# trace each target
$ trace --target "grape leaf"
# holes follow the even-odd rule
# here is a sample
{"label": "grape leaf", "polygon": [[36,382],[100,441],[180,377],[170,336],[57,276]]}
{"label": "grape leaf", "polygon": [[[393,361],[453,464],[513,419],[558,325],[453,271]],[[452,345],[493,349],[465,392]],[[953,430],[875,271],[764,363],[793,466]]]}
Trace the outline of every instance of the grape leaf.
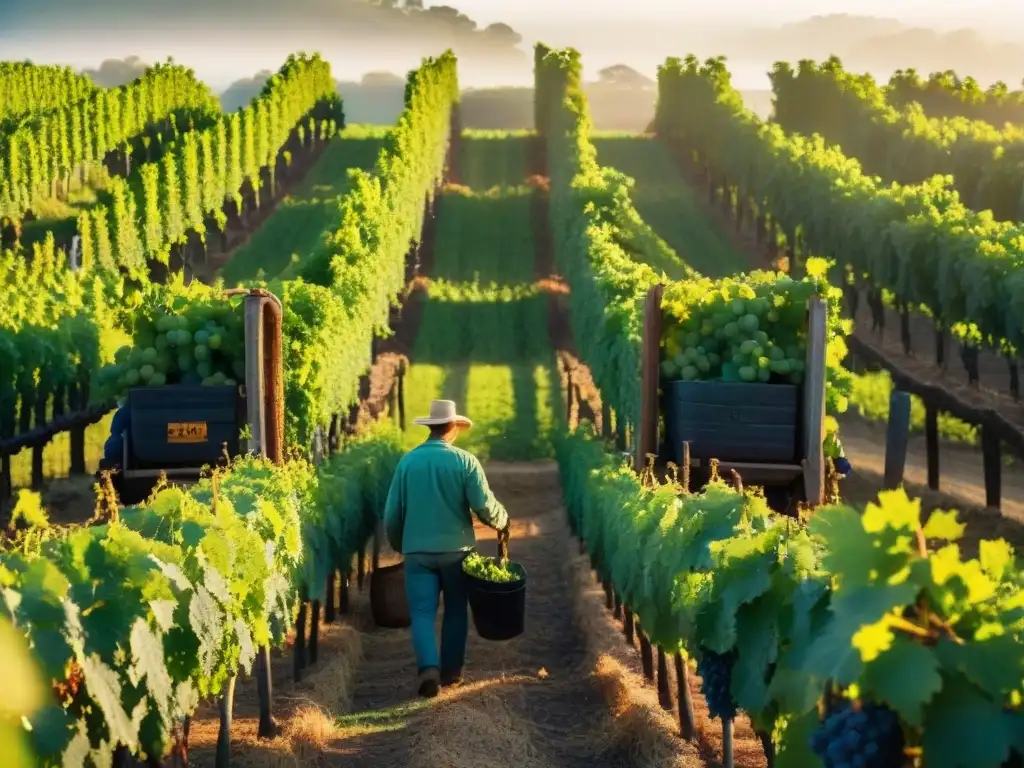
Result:
{"label": "grape leaf", "polygon": [[1000,700],[1019,688],[1024,677],[1024,646],[1019,639],[1008,633],[962,644],[954,643],[944,638],[936,645],[936,652],[944,665],[961,673],[969,680],[996,700]]}
{"label": "grape leaf", "polygon": [[172,683],[166,667],[162,639],[147,624],[143,618],[137,618],[131,630],[130,639],[132,662],[128,669],[128,676],[133,685],[137,686],[144,681],[149,695],[156,706],[162,713],[166,712],[172,693]]}
{"label": "grape leaf", "polygon": [[832,618],[808,650],[805,662],[807,671],[823,678],[832,678],[842,685],[848,685],[856,681],[863,667],[860,653],[853,643],[854,635],[864,627],[878,623],[889,610],[912,603],[917,589],[913,585],[906,583],[897,585],[879,585],[858,587],[834,593],[831,605]]}
{"label": "grape leaf", "polygon": [[102,712],[109,737],[115,744],[121,743],[133,750],[137,744],[138,728],[146,709],[145,700],[142,701],[131,715],[125,711],[122,701],[122,691],[117,672],[105,664],[97,654],[91,654],[79,660],[91,700],[95,702]]}
{"label": "grape leaf", "polygon": [[934,510],[923,528],[923,534],[928,539],[939,539],[949,541],[954,541],[960,539],[966,529],[966,525],[957,521],[957,511],[950,511]]}
{"label": "grape leaf", "polygon": [[776,752],[773,764],[774,768],[805,768],[821,764],[810,748],[811,735],[818,725],[818,711],[812,708],[797,716],[786,717],[781,727],[777,725],[772,737]]}
{"label": "grape leaf", "polygon": [[770,594],[742,607],[736,618],[737,657],[732,676],[732,695],[739,707],[752,713],[762,709],[768,704],[768,685],[766,679],[769,665],[776,661],[779,640],[778,621],[780,603]]}
{"label": "grape leaf", "polygon": [[997,768],[1007,758],[1014,739],[1014,730],[1021,725],[1020,716],[1015,717],[984,697],[963,677],[957,675],[950,677],[945,676],[943,688],[926,707],[925,714],[926,729],[923,738],[923,758],[929,768]]}
{"label": "grape leaf", "polygon": [[994,581],[1001,581],[1008,570],[1013,567],[1014,559],[1013,548],[1003,539],[996,540],[983,540],[979,542],[979,559],[982,568]]}
{"label": "grape leaf", "polygon": [[885,578],[898,572],[905,564],[905,557],[889,552],[878,546],[877,538],[867,532],[859,514],[849,507],[837,506],[820,509],[811,520],[808,527],[810,533],[824,541],[826,549],[822,565],[835,575],[843,588],[862,586],[877,578]]}
{"label": "grape leaf", "polygon": [[939,672],[939,660],[933,649],[900,636],[895,639],[891,647],[866,666],[862,683],[878,699],[897,711],[905,722],[913,726],[922,725],[923,706],[941,689],[942,681]]}
{"label": "grape leaf", "polygon": [[239,663],[244,670],[246,674],[250,674],[256,653],[252,635],[246,622],[240,618],[236,618],[234,623],[235,631],[239,645]]}
{"label": "grape leaf", "polygon": [[200,667],[206,677],[211,676],[216,667],[223,631],[223,614],[209,592],[202,586],[198,586],[192,596],[189,606],[189,623],[199,642],[198,653]]}

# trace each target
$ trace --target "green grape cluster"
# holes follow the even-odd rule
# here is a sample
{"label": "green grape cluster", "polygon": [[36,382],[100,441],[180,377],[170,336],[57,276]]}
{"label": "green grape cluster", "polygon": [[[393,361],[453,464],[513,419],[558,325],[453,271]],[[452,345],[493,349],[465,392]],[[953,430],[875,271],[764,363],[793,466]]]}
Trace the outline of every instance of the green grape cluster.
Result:
{"label": "green grape cluster", "polygon": [[212,386],[233,385],[245,376],[244,331],[241,313],[225,301],[215,304],[192,304],[179,315],[162,309],[150,317],[141,318],[137,324],[132,346],[121,347],[115,354],[115,362],[99,371],[98,380],[104,395],[110,398],[118,397],[131,388],[141,386],[158,386],[179,384]]}
{"label": "green grape cluster", "polygon": [[482,556],[478,553],[472,553],[463,560],[463,569],[465,573],[483,580],[498,583],[509,583],[521,579],[517,574],[508,569],[507,565],[503,565],[493,558]]}
{"label": "green grape cluster", "polygon": [[818,290],[812,281],[796,281],[786,275],[763,272],[715,281],[703,279],[670,284],[665,291],[662,304],[665,315],[662,334],[662,376],[668,380],[711,380],[800,384],[803,380],[805,364],[807,300]]}

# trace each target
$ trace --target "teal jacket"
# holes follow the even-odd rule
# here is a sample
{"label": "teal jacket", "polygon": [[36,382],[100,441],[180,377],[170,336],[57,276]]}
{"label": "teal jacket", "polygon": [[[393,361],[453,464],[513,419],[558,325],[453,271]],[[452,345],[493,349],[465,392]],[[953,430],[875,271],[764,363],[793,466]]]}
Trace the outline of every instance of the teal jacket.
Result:
{"label": "teal jacket", "polygon": [[389,490],[384,513],[384,522],[387,538],[393,549],[404,554],[456,552],[472,549],[476,544],[472,515],[476,516],[486,525],[502,531],[508,524],[507,512],[490,490],[482,466],[473,455],[441,440],[431,438],[405,455],[398,464]]}

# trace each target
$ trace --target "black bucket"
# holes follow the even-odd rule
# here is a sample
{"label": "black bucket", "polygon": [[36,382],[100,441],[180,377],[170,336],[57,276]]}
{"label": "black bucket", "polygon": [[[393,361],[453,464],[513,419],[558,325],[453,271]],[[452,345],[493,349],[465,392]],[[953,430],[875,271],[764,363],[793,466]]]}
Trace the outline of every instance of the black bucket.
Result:
{"label": "black bucket", "polygon": [[521,564],[509,562],[508,569],[520,577],[515,582],[499,583],[484,580],[466,573],[467,592],[474,625],[481,638],[494,641],[502,641],[514,638],[522,634],[525,628],[527,572]]}
{"label": "black bucket", "polygon": [[370,601],[372,618],[377,626],[385,628],[406,628],[412,624],[406,595],[404,573],[404,562],[393,565],[379,567],[370,574]]}

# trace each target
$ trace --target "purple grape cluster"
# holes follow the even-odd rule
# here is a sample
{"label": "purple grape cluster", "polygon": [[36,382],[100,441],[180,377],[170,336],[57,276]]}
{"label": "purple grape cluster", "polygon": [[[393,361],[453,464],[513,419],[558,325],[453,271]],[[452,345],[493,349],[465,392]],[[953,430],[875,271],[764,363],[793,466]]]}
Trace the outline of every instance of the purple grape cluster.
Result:
{"label": "purple grape cluster", "polygon": [[897,715],[886,707],[873,704],[865,704],[858,710],[846,703],[821,723],[811,736],[811,749],[821,760],[825,768],[901,768],[905,763],[903,733]]}
{"label": "purple grape cluster", "polygon": [[735,653],[721,654],[702,648],[697,670],[702,679],[701,691],[707,703],[710,714],[712,718],[718,717],[726,720],[735,718],[736,712],[736,707],[731,695],[731,675],[735,659]]}

